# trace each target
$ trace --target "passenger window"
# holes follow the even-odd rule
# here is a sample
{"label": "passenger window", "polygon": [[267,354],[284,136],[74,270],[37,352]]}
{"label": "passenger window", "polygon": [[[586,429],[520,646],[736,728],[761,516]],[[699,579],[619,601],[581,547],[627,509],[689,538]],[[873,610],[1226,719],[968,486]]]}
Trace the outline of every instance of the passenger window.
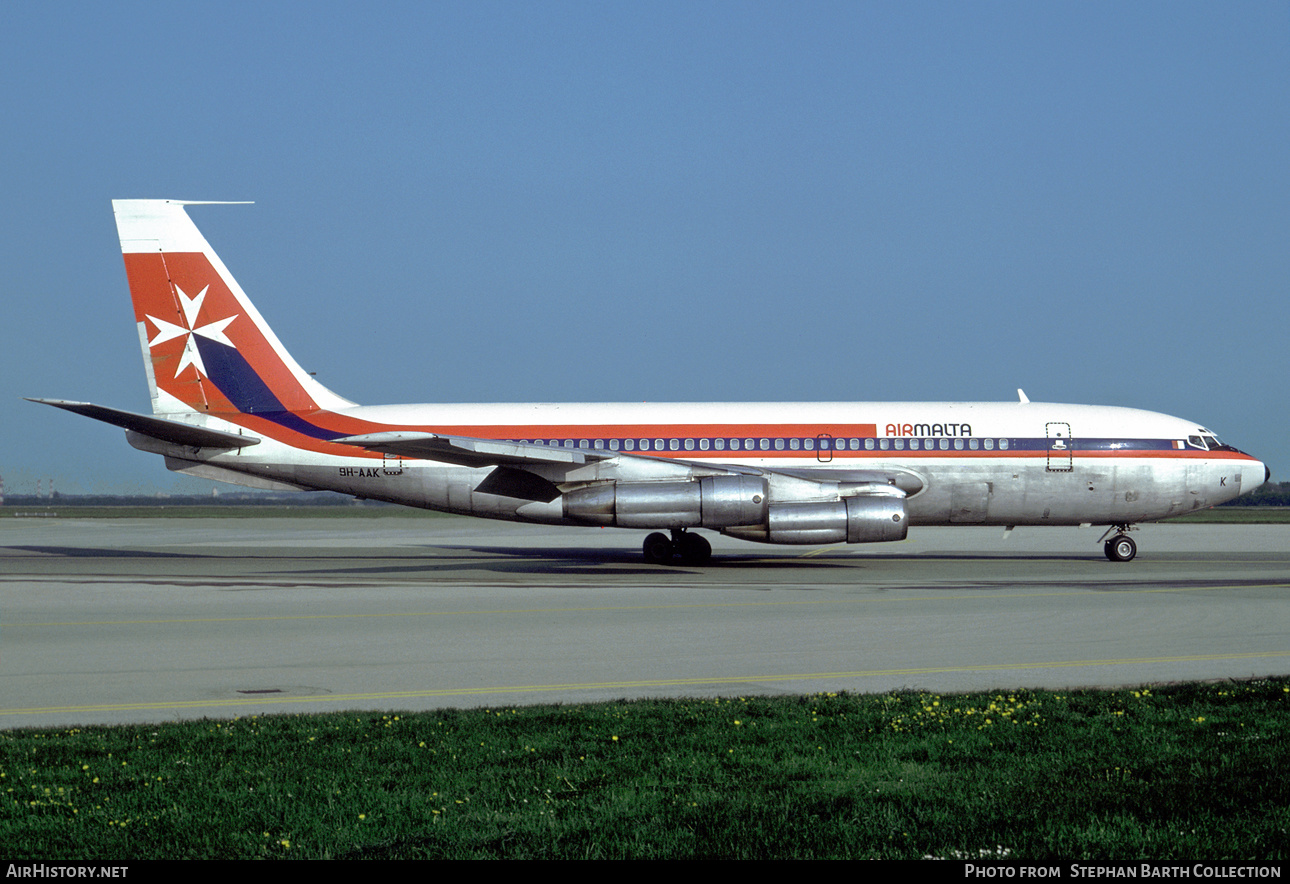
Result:
{"label": "passenger window", "polygon": [[909,439],[909,446],[910,450],[919,450],[920,446],[920,439]]}
{"label": "passenger window", "polygon": [[677,451],[680,447],[678,439],[673,438],[668,441],[669,450],[673,451]]}
{"label": "passenger window", "polygon": [[695,446],[694,440],[692,438],[688,438],[684,440],[684,446],[685,450],[690,451],[694,450]]}
{"label": "passenger window", "polygon": [[[865,440],[865,450],[874,450],[874,440],[870,438]],[[852,443],[858,441],[853,439]]]}
{"label": "passenger window", "polygon": [[[790,450],[799,450],[800,446],[800,440],[796,438],[789,439],[789,446]],[[782,445],[776,447],[782,448]]]}
{"label": "passenger window", "polygon": [[1009,448],[1009,439],[999,439],[999,447],[1001,450],[1005,450]]}

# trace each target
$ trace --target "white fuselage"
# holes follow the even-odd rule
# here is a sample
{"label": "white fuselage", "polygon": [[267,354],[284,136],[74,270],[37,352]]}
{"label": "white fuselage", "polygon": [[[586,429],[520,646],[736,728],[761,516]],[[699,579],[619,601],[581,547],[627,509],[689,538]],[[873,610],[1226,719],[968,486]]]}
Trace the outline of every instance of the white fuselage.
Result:
{"label": "white fuselage", "polygon": [[[1136,409],[1044,403],[945,403],[752,403],[536,404],[359,406],[334,413],[378,430],[413,428],[453,435],[527,442],[624,455],[581,465],[534,465],[525,468],[565,489],[605,481],[630,483],[695,478],[733,466],[767,471],[770,500],[823,500],[846,493],[828,480],[851,471],[890,471],[910,477],[908,516],[910,525],[990,524],[1015,525],[1122,524],[1159,519],[1224,502],[1264,482],[1264,464],[1233,449],[1189,442],[1214,435],[1193,422]],[[532,501],[476,491],[493,467],[467,467],[364,453],[322,441],[313,452],[266,439],[260,445],[198,459],[147,440],[139,447],[231,471],[227,477],[173,463],[171,468],[228,480],[263,480],[469,515],[553,523],[570,522],[559,501]]]}

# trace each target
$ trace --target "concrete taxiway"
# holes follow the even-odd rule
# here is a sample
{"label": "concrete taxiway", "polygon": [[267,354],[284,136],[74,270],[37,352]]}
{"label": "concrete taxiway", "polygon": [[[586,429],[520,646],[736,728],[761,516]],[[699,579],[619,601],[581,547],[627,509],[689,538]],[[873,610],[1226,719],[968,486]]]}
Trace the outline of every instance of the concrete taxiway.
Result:
{"label": "concrete taxiway", "polygon": [[152,721],[276,712],[489,706],[661,696],[1090,686],[1263,675],[1290,672],[1290,526],[1148,525],[1135,535],[1141,552],[1132,564],[1112,564],[1102,556],[1098,529],[1019,529],[1006,539],[998,528],[916,529],[900,544],[801,548],[760,546],[713,536],[714,560],[703,568],[649,566],[640,557],[641,532],[537,527],[464,519],[390,516],[364,519],[6,519],[0,522],[0,728]]}

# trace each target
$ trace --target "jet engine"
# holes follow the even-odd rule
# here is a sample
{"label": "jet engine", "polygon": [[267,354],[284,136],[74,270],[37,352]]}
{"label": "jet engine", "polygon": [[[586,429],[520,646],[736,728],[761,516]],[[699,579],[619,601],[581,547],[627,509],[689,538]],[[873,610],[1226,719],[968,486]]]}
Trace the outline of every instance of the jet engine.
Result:
{"label": "jet engine", "polygon": [[768,519],[760,525],[736,526],[722,529],[723,534],[747,540],[785,544],[816,544],[885,542],[903,540],[907,534],[907,514],[904,494],[872,494],[844,498],[840,500],[777,504],[768,506]]}
{"label": "jet engine", "polygon": [[725,475],[675,482],[655,482],[603,483],[572,490],[563,494],[563,510],[566,518],[598,525],[643,528],[726,528],[732,526],[765,524],[767,517],[767,480],[761,477],[740,475]]}

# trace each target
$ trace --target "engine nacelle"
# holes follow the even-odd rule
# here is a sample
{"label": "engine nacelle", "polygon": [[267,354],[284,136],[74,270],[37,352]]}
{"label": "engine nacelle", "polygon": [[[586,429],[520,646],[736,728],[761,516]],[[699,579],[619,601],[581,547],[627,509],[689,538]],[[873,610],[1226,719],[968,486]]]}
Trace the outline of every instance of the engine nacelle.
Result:
{"label": "engine nacelle", "polygon": [[724,528],[734,526],[764,524],[768,516],[767,481],[762,477],[735,475],[706,477],[696,480],[673,482],[604,483],[573,490],[563,495],[563,510],[566,518],[598,525],[640,528]]}
{"label": "engine nacelle", "polygon": [[885,542],[903,540],[907,534],[907,515],[904,495],[883,494],[849,497],[834,501],[777,504],[770,506],[766,523],[756,526],[740,526],[724,529],[721,533],[747,540],[786,544],[815,544]]}

